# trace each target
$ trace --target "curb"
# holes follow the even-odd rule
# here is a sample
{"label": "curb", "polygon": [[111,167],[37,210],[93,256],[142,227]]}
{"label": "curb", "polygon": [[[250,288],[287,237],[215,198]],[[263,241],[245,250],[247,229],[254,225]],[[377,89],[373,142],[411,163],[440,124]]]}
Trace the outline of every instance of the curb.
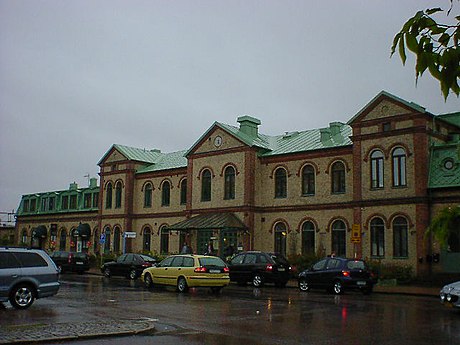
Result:
{"label": "curb", "polygon": [[12,326],[3,327],[0,333],[0,344],[13,344],[36,343],[40,343],[97,338],[113,336],[134,335],[153,331],[155,328],[154,323],[143,320],[113,320],[106,322],[87,322],[73,323],[43,324]]}

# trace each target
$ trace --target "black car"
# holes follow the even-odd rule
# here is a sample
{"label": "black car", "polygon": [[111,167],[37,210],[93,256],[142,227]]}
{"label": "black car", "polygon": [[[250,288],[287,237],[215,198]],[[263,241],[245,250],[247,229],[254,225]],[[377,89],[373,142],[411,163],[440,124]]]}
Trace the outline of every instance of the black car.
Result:
{"label": "black car", "polygon": [[317,262],[310,268],[300,273],[298,277],[298,285],[300,290],[307,291],[311,288],[324,288],[336,294],[340,294],[347,289],[360,289],[363,293],[368,294],[372,292],[375,281],[373,273],[368,268],[366,264],[363,260],[355,259],[350,259],[335,257],[328,257]]}
{"label": "black car", "polygon": [[89,270],[90,268],[89,255],[86,253],[80,252],[58,251],[53,252],[49,255],[59,269],[61,274],[68,271],[77,272],[81,274]]}
{"label": "black car", "polygon": [[264,283],[275,283],[276,286],[280,287],[284,287],[287,283],[291,276],[291,267],[289,263],[282,255],[257,251],[251,251],[247,252],[243,252],[233,257],[228,263],[230,276],[230,280],[238,283],[239,284],[245,284],[250,281],[254,287],[259,287],[264,285]]}
{"label": "black car", "polygon": [[130,279],[135,279],[141,275],[144,269],[153,266],[157,262],[156,259],[147,255],[130,253],[126,253],[118,257],[116,261],[107,262],[101,266],[101,271],[106,277],[115,276],[125,276]]}

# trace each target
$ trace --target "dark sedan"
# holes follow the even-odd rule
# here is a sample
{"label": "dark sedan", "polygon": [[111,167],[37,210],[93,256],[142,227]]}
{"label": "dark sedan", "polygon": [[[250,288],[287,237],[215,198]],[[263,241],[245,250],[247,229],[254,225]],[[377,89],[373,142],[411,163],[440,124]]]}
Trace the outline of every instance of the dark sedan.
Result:
{"label": "dark sedan", "polygon": [[152,267],[156,263],[156,259],[147,255],[130,253],[122,255],[118,257],[116,261],[107,262],[101,266],[101,271],[106,277],[117,276],[124,276],[130,279],[135,279],[140,276],[145,268]]}
{"label": "dark sedan", "polygon": [[250,281],[254,287],[258,287],[262,286],[266,283],[273,283],[279,287],[284,287],[287,283],[291,275],[291,267],[287,260],[282,255],[257,251],[250,251],[241,253],[232,258],[228,264],[229,266],[230,280],[241,284],[245,284]]}
{"label": "dark sedan", "polygon": [[340,294],[347,289],[358,289],[367,294],[372,292],[375,281],[373,274],[368,268],[366,264],[363,260],[355,259],[350,259],[335,257],[329,257],[321,260],[316,263],[310,268],[300,273],[298,279],[298,285],[301,291],[307,291],[311,288],[324,288],[336,294]]}

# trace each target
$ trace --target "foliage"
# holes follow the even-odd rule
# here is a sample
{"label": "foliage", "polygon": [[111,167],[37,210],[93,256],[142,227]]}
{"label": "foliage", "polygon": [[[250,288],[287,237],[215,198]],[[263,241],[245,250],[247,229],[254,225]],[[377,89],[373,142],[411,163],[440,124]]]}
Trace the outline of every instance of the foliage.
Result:
{"label": "foliage", "polygon": [[460,205],[456,207],[447,207],[442,209],[432,220],[425,234],[425,236],[433,235],[434,237],[439,243],[441,247],[445,247],[447,244],[451,233],[456,233],[460,234],[459,223],[460,225]]}
{"label": "foliage", "polygon": [[287,259],[292,267],[294,275],[295,274],[297,274],[308,268],[310,268],[314,263],[320,259],[321,258],[317,255],[313,253],[314,254],[297,254],[289,255]]}
{"label": "foliage", "polygon": [[5,246],[13,244],[14,243],[10,243],[9,238],[9,236],[7,235],[5,235],[0,238],[0,245],[4,245]]}
{"label": "foliage", "polygon": [[396,279],[400,283],[406,283],[410,282],[413,278],[413,270],[412,266],[408,265],[403,265],[383,263],[378,260],[369,260],[371,261],[366,261],[371,271],[376,274],[379,279]]}
{"label": "foliage", "polygon": [[102,264],[112,261],[116,261],[117,257],[117,255],[113,253],[103,253],[102,256]]}
{"label": "foliage", "polygon": [[[440,87],[445,100],[447,99],[450,91],[459,96],[460,92],[459,82],[460,78],[460,15],[455,16],[456,24],[444,24],[436,22],[433,18],[433,14],[439,14],[445,11],[440,8],[434,8],[419,11],[404,24],[400,32],[394,37],[393,44],[391,48],[391,57],[395,52],[398,47],[400,57],[404,66],[406,59],[406,48],[415,54],[416,58],[416,64],[415,69],[417,82],[419,77],[428,69],[431,75],[440,82]],[[450,9],[446,11],[447,17],[450,15],[453,7],[453,0],[450,0],[451,4]]]}

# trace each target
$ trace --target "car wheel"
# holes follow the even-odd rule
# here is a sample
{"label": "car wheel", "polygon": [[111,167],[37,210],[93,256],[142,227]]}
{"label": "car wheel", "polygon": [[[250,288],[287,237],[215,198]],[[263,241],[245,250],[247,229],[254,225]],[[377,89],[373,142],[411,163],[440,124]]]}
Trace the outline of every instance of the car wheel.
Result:
{"label": "car wheel", "polygon": [[26,284],[20,284],[13,289],[10,296],[9,300],[13,307],[17,309],[25,309],[29,307],[33,304],[35,297],[35,293],[34,289],[30,286]]}
{"label": "car wheel", "polygon": [[104,272],[104,276],[109,278],[111,275],[111,273],[110,268],[106,267],[108,268],[105,268],[103,274]]}
{"label": "car wheel", "polygon": [[188,289],[187,283],[184,277],[179,277],[178,281],[177,282],[177,291],[182,293],[187,291]]}
{"label": "car wheel", "polygon": [[144,278],[144,284],[146,288],[151,288],[153,286],[153,282],[152,278],[150,274],[146,274]]}
{"label": "car wheel", "polygon": [[338,280],[334,282],[333,289],[332,289],[334,294],[338,295],[343,293],[343,286],[341,281]]}
{"label": "car wheel", "polygon": [[129,279],[134,280],[137,278],[137,273],[135,269],[132,269],[129,274]]}
{"label": "car wheel", "polygon": [[253,286],[255,287],[259,287],[263,286],[263,278],[261,274],[259,273],[255,273],[257,274],[254,274],[252,281]]}
{"label": "car wheel", "polygon": [[305,292],[310,290],[310,285],[307,281],[306,279],[300,279],[298,285],[300,290]]}

